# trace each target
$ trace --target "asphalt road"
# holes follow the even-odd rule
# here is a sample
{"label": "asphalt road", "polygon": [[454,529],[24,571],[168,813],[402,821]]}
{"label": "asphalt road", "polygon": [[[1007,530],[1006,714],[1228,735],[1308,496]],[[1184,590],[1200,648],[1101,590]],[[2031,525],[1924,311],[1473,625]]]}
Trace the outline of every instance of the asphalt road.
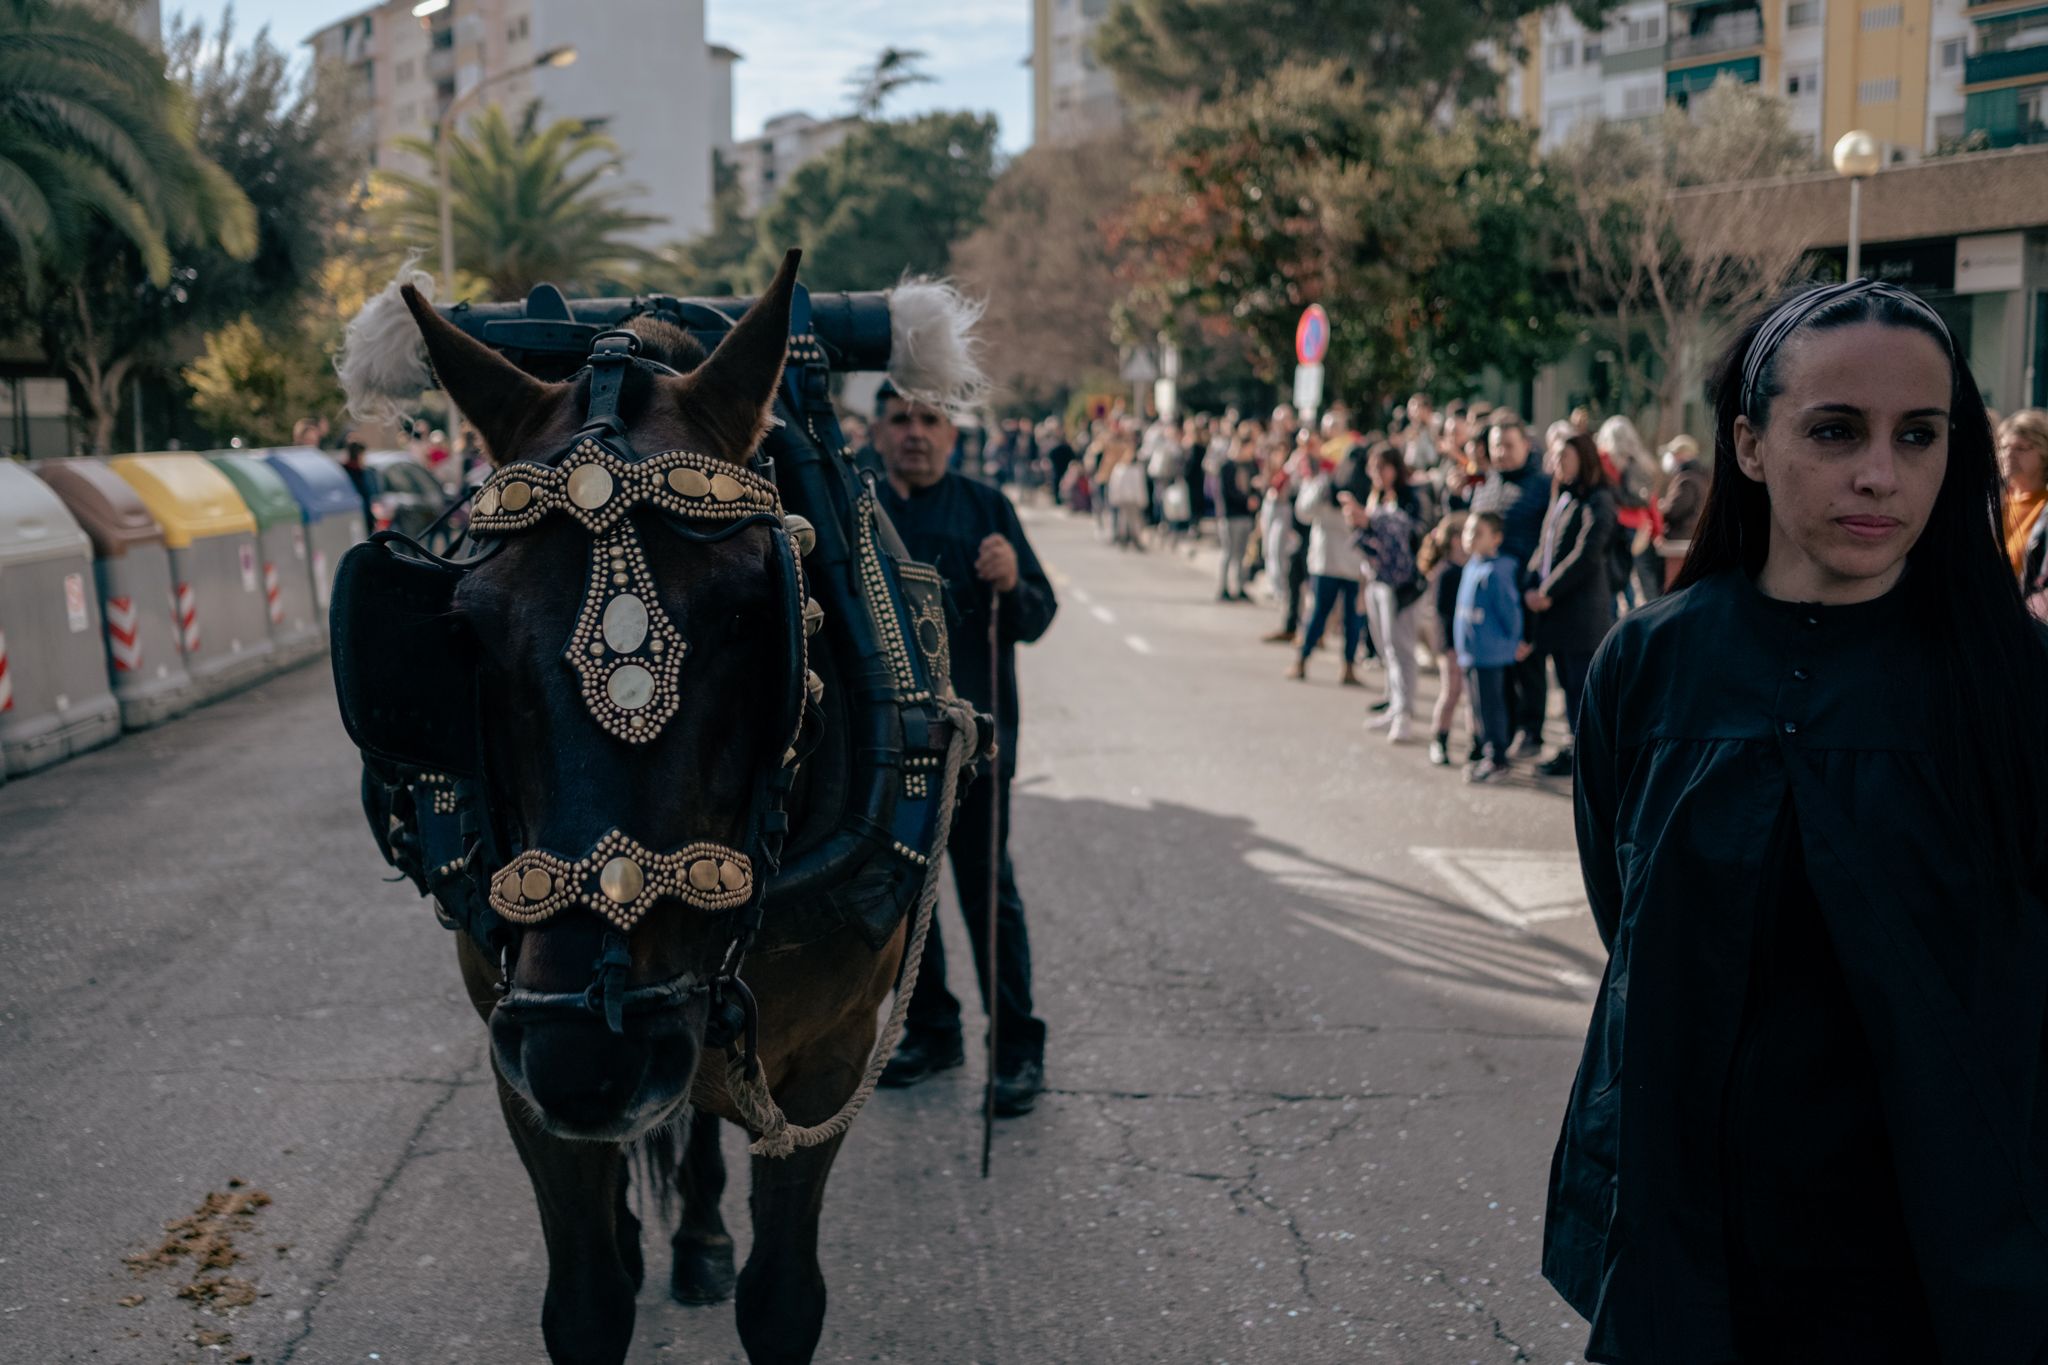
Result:
{"label": "asphalt road", "polygon": [[[1307,686],[1281,681],[1285,651],[1253,642],[1272,612],[1215,603],[1212,581],[1184,559],[1101,547],[1084,524],[1046,511],[1026,523],[1063,594],[1059,621],[1027,658],[1014,850],[1030,912],[1052,1089],[1035,1115],[1001,1126],[992,1181],[977,1179],[979,1066],[876,1100],[856,1127],[834,1173],[822,1239],[831,1303],[819,1360],[906,1362],[1574,1362],[1584,1328],[1537,1274],[1545,1170],[1602,958],[1577,885],[1567,799],[1532,783],[1478,790],[1360,728],[1367,695],[1338,689],[1328,654]],[[406,886],[388,884],[356,805],[356,767],[319,663],[118,746],[0,789],[0,1361],[13,1362],[497,1362],[538,1360],[543,1261],[535,1209],[489,1089],[482,1028],[461,998],[450,937]],[[633,1361],[742,1361],[729,1307],[687,1310],[666,1301],[666,1244],[652,1232]],[[129,1268],[210,1195],[256,1191],[270,1199],[220,1230],[241,1259],[212,1274],[214,1307],[177,1297],[191,1265]],[[745,1247],[742,1173],[726,1210]]]}

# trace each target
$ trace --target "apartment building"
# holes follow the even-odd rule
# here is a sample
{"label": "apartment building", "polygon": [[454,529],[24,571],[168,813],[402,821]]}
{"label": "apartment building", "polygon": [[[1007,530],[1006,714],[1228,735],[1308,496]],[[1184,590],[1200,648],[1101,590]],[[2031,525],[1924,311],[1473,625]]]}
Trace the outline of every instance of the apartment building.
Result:
{"label": "apartment building", "polygon": [[736,142],[727,154],[734,164],[746,212],[752,215],[773,200],[799,167],[839,145],[860,123],[856,117],[844,117],[821,120],[802,112],[789,112],[768,119],[759,135]]}
{"label": "apartment building", "polygon": [[1110,73],[1095,61],[1092,44],[1096,30],[1111,8],[1111,0],[1033,0],[1033,46],[1029,63],[1032,69],[1034,96],[1033,142],[1053,145],[1083,141],[1121,128],[1125,124],[1123,106]]}
{"label": "apartment building", "polygon": [[2015,0],[1700,0],[1696,3],[1627,3],[1614,10],[1603,28],[1589,31],[1560,6],[1531,20],[1524,34],[1528,59],[1509,73],[1510,104],[1541,129],[1544,147],[1556,146],[1587,118],[1626,119],[1653,115],[1668,103],[1682,104],[1724,77],[1762,86],[1788,99],[1794,126],[1811,136],[1818,155],[1850,129],[1865,128],[1886,144],[1894,160],[1913,160],[1970,136],[1999,147],[2030,139],[2048,86],[2048,2]]}
{"label": "apartment building", "polygon": [[[433,168],[395,146],[405,136],[432,139],[449,104],[487,81],[491,85],[462,115],[494,103],[513,113],[538,98],[547,118],[579,117],[599,125],[620,147],[634,208],[666,220],[640,234],[644,244],[655,245],[700,234],[711,225],[712,152],[731,148],[733,50],[706,43],[704,0],[608,0],[597,23],[588,7],[569,0],[390,0],[329,24],[306,40],[316,62],[341,66],[354,87],[362,110],[356,132],[373,166],[427,175]],[[575,60],[561,65],[541,64],[545,55],[573,48]]]}

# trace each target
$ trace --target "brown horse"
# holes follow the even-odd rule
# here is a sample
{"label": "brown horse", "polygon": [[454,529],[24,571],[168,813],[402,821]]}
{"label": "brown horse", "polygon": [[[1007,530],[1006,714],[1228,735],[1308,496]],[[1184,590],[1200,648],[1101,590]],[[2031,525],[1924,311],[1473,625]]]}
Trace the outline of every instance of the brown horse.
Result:
{"label": "brown horse", "polygon": [[[653,995],[678,986],[662,1005],[628,1013],[619,1032],[590,1012],[515,1006],[584,991],[617,931],[597,914],[573,909],[522,930],[504,963],[491,961],[467,934],[456,935],[466,989],[489,1030],[501,1109],[537,1198],[550,1263],[541,1323],[549,1356],[558,1365],[612,1365],[626,1357],[643,1270],[638,1223],[628,1206],[629,1164],[637,1145],[660,1161],[683,1195],[671,1290],[685,1302],[711,1302],[731,1292],[733,1251],[717,1209],[724,1178],[713,1117],[744,1122],[717,1054],[705,1062],[708,995],[680,988],[717,979],[732,933],[720,917],[667,901],[629,926],[626,986]],[[522,532],[465,575],[453,602],[480,658],[478,718],[495,800],[522,848],[584,851],[617,829],[657,851],[703,840],[741,844],[758,765],[789,742],[773,700],[782,620],[770,530],[755,525],[715,541],[666,533],[654,519],[640,538],[664,612],[690,650],[681,705],[650,742],[628,746],[607,735],[562,660],[584,602],[591,534],[558,516]],[[792,1124],[815,1124],[834,1114],[857,1088],[876,1042],[878,1010],[894,985],[906,937],[903,926],[877,952],[847,929],[805,946],[748,955],[745,974],[759,1002],[759,1063],[770,1091]],[[637,452],[694,451],[742,466],[765,433],[786,354],[796,255],[792,252],[772,285],[708,357],[682,331],[645,319],[632,324],[642,354],[680,373],[630,367],[616,403],[627,437]],[[838,1137],[787,1156],[752,1159],[753,1248],[737,1280],[737,1326],[750,1362],[810,1361],[822,1330],[826,1291],[817,1258],[818,1219]],[[591,405],[591,377],[545,383],[468,336],[409,288],[403,293],[442,386],[478,431],[494,464],[548,459],[573,441]]]}

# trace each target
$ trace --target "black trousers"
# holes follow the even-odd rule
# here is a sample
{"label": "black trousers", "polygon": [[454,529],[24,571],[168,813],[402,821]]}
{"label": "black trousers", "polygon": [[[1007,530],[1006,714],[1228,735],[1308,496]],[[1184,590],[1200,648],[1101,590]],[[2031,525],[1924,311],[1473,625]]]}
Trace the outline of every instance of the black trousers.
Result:
{"label": "black trousers", "polygon": [[1511,730],[1541,739],[1547,704],[1547,680],[1544,654],[1538,650],[1525,659],[1510,665],[1506,668],[1507,700]]}
{"label": "black trousers", "polygon": [[[1016,885],[1007,848],[1010,818],[1010,783],[1007,777],[997,780],[986,775],[973,784],[957,808],[949,838],[948,855],[975,962],[977,984],[987,1011],[990,823],[1000,811],[1001,837],[997,875],[997,933],[1001,944],[997,962],[997,1041],[1002,1060],[1042,1059],[1046,1028],[1033,1012],[1031,962],[1024,906]],[[930,929],[917,982],[908,1011],[907,1030],[928,1035],[958,1035],[962,1030],[962,1005],[946,985],[946,954],[936,916]]]}
{"label": "black trousers", "polygon": [[1285,565],[1285,578],[1286,608],[1283,628],[1290,633],[1297,633],[1302,623],[1302,607],[1304,592],[1309,580],[1308,563],[1308,530],[1297,523],[1297,542]]}

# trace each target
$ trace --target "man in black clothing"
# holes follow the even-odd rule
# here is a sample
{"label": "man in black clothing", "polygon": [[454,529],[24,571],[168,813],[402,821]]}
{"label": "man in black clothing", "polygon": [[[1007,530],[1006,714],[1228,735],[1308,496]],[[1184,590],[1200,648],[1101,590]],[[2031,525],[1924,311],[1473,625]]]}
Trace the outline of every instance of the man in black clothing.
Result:
{"label": "man in black clothing", "polygon": [[[952,682],[959,697],[997,716],[998,771],[973,783],[956,810],[947,850],[976,965],[976,982],[987,996],[991,821],[997,823],[997,1001],[984,1003],[997,1020],[995,1111],[1007,1117],[1029,1112],[1043,1087],[1044,1023],[1034,1016],[1028,933],[1007,847],[1019,717],[1014,645],[1037,640],[1052,622],[1057,600],[1010,503],[998,490],[947,471],[945,455],[955,439],[953,421],[940,409],[908,400],[884,385],[872,438],[888,476],[881,486],[885,508],[913,557],[939,569],[956,610],[951,646]],[[884,1086],[905,1087],[964,1062],[960,1003],[946,987],[945,955],[937,922],[930,929],[902,1043],[880,1080]],[[989,627],[993,597],[1000,597],[998,677],[990,678]]]}
{"label": "man in black clothing", "polygon": [[1046,454],[1055,504],[1063,504],[1065,500],[1062,485],[1068,469],[1077,459],[1076,452],[1065,436],[1061,419],[1055,417],[1046,419],[1041,432],[1041,440],[1049,444]]}

